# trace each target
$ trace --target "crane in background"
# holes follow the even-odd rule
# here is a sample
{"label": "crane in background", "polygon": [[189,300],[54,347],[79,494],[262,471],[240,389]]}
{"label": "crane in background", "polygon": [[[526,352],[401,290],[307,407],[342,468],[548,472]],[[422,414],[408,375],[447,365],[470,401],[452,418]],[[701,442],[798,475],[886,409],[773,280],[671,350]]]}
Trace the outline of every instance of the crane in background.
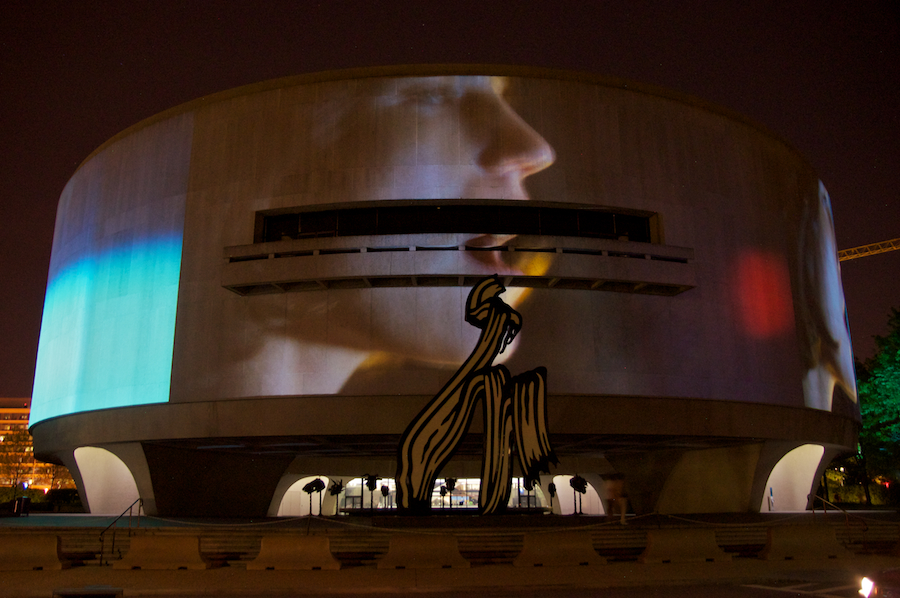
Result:
{"label": "crane in background", "polygon": [[896,239],[865,245],[839,251],[838,254],[840,262],[859,258],[900,249],[900,238],[894,238]]}

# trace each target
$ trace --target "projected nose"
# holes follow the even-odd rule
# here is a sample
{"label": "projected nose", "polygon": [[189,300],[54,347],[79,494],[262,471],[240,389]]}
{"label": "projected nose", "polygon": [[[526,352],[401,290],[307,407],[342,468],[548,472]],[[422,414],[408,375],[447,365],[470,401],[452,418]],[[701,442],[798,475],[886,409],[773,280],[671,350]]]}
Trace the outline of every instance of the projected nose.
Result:
{"label": "projected nose", "polygon": [[504,102],[497,101],[495,123],[485,146],[479,156],[479,165],[486,170],[500,174],[519,172],[523,177],[544,169],[554,161],[555,155],[553,150],[544,138],[532,128]]}

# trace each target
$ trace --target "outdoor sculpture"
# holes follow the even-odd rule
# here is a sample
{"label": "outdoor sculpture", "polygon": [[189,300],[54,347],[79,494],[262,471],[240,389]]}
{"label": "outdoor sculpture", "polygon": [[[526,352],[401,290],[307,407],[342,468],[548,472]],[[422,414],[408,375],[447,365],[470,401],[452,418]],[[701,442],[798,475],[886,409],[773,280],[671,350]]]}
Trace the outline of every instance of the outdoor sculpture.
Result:
{"label": "outdoor sculpture", "polygon": [[542,471],[549,473],[549,464],[558,462],[548,439],[546,406],[546,368],[540,367],[513,377],[504,365],[493,365],[493,360],[512,342],[522,325],[521,315],[498,296],[506,290],[497,277],[493,276],[480,281],[471,291],[466,302],[466,321],[482,331],[471,354],[442,389],[411,422],[401,438],[396,479],[398,508],[413,513],[430,512],[434,481],[441,470],[450,460],[467,431],[479,400],[483,400],[485,434],[479,509],[482,514],[496,513],[506,507],[511,491],[511,434],[515,435],[515,447],[526,483],[530,487]]}
{"label": "outdoor sculpture", "polygon": [[326,488],[324,481],[319,478],[317,478],[303,486],[302,490],[308,494],[310,503],[309,510],[310,515],[312,515],[311,500],[312,500],[311,496],[315,491],[319,496],[319,513],[321,516],[322,502],[321,492]]}

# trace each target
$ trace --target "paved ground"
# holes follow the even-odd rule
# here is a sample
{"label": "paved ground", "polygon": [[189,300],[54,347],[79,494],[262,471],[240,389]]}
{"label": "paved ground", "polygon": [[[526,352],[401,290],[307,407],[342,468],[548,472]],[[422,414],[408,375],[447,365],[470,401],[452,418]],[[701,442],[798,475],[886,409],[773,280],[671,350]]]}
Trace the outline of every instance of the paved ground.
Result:
{"label": "paved ground", "polygon": [[[121,588],[124,596],[166,596],[172,598],[209,598],[213,596],[273,597],[280,598],[331,595],[343,598],[370,597],[420,596],[424,598],[457,598],[461,596],[476,596],[480,598],[544,598],[551,597],[584,598],[596,596],[612,598],[707,598],[782,598],[791,597],[852,598],[857,596],[859,577],[850,572],[827,573],[824,580],[821,570],[807,573],[779,579],[716,580],[712,579],[675,583],[665,580],[647,580],[646,584],[622,587],[586,586],[579,583],[567,583],[558,576],[555,583],[485,587],[447,584],[443,587],[416,587],[394,583],[352,587],[330,583],[329,576],[281,575],[265,572],[239,580],[235,578],[233,584],[226,583],[227,574],[199,575],[204,572],[181,572],[165,575],[160,572],[121,572],[119,576],[100,575],[93,579],[83,576],[59,576],[54,583],[47,584],[47,576],[28,576],[0,574],[4,586],[0,591],[0,596],[11,597],[51,596],[58,590],[77,588],[89,595],[90,589]],[[28,583],[27,577],[31,577],[34,584]]]}
{"label": "paved ground", "polygon": [[[633,560],[603,565],[523,568],[505,564],[474,566],[468,569],[432,569],[380,570],[372,565],[347,568],[336,571],[249,571],[239,566],[193,571],[120,570],[94,565],[55,571],[0,571],[0,597],[52,597],[55,591],[103,586],[122,589],[124,596],[165,596],[175,598],[208,598],[212,596],[270,596],[281,598],[334,594],[347,598],[367,596],[415,596],[445,598],[474,595],[478,598],[531,598],[561,596],[580,598],[598,596],[613,598],[665,597],[779,598],[786,597],[855,598],[860,576],[900,564],[900,557],[877,554],[858,554],[834,560],[768,562],[757,558],[735,558],[729,562],[642,564]],[[80,528],[101,529],[110,523],[112,518],[83,515],[36,515],[26,518],[0,518],[0,536],[17,531],[44,531]],[[277,525],[301,530],[306,526],[322,525],[323,521],[211,521],[141,518],[141,528],[187,527],[199,530],[227,527],[261,530]],[[705,516],[706,522],[741,528],[785,521],[783,517],[769,518],[746,515]],[[529,525],[584,526],[586,520],[537,518]],[[880,525],[900,526],[898,513],[865,514]],[[629,522],[629,528],[661,526],[664,520],[647,519]],[[479,520],[443,520],[447,526],[481,526]],[[408,520],[389,523],[393,526],[407,527],[417,522]],[[830,516],[831,524],[841,524],[844,516]],[[800,519],[812,521],[811,514],[800,514]],[[826,522],[820,513],[815,521]]]}
{"label": "paved ground", "polygon": [[[763,587],[732,585],[700,585],[648,586],[628,588],[585,589],[559,588],[526,590],[518,589],[512,590],[480,591],[476,594],[480,598],[552,598],[558,596],[569,598],[789,598],[793,596],[809,598],[858,598],[857,590],[859,586],[825,587],[821,588],[824,593],[817,593],[814,588],[810,593],[810,584],[797,584],[776,589]],[[347,598],[388,598],[416,596],[423,598],[458,598],[472,594],[454,590],[434,592],[402,592],[382,591],[362,593],[323,594]],[[208,598],[208,595],[186,594],[177,596],[167,595],[171,598]],[[295,594],[299,598],[305,598],[305,595]]]}

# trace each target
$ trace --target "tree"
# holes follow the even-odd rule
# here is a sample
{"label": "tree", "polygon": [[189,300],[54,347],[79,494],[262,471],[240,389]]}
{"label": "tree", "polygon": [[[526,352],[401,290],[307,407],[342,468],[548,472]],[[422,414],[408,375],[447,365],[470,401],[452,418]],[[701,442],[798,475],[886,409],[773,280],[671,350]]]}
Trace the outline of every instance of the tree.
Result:
{"label": "tree", "polygon": [[41,481],[47,483],[49,489],[60,489],[64,487],[72,487],[74,482],[68,469],[62,465],[53,464],[44,469],[45,478]]}
{"label": "tree", "polygon": [[14,429],[2,432],[0,443],[0,482],[11,488],[16,489],[26,474],[32,470],[34,462],[31,450],[31,437],[28,431],[24,429]]}
{"label": "tree", "polygon": [[887,336],[875,336],[877,349],[876,354],[865,362],[864,366],[858,373],[858,386],[862,424],[860,443],[869,474],[873,476],[881,475],[900,481],[900,310],[894,308],[889,318]]}

